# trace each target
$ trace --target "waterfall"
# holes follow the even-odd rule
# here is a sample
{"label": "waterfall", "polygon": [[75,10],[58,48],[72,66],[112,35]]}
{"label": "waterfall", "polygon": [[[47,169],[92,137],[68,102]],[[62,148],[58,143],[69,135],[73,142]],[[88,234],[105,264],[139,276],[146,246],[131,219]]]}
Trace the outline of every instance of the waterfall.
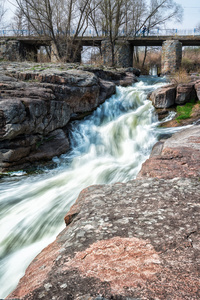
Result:
{"label": "waterfall", "polygon": [[30,262],[44,247],[54,240],[56,236],[65,226],[63,219],[65,215],[78,196],[81,190],[87,186],[94,184],[108,184],[116,182],[125,182],[135,178],[143,163],[148,157],[153,146],[157,141],[159,133],[157,129],[158,122],[151,103],[146,97],[149,92],[164,84],[164,79],[149,77],[142,77],[139,82],[130,87],[117,87],[116,94],[99,107],[92,115],[80,121],[74,121],[70,124],[69,133],[71,148],[70,152],[53,159],[55,167],[50,169],[44,167],[33,174],[28,174],[22,171],[10,173],[9,177],[4,175],[0,180],[0,298],[6,297],[14,288]]}

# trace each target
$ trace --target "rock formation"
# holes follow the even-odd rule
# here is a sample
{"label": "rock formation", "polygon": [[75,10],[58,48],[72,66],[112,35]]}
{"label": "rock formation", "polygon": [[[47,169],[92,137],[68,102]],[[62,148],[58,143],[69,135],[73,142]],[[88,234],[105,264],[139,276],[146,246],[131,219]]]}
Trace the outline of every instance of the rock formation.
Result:
{"label": "rock formation", "polygon": [[175,105],[179,105],[184,104],[188,102],[192,99],[196,100],[200,100],[200,80],[195,80],[197,81],[186,83],[188,84],[169,84],[163,87],[159,88],[151,93],[150,98],[152,100],[152,104],[156,107],[155,108],[161,109],[159,108],[167,108],[171,107]]}
{"label": "rock formation", "polygon": [[137,80],[134,73],[137,73],[135,69],[131,69],[115,71],[105,71],[89,67],[88,71],[77,69],[66,69],[67,65],[47,65],[44,67],[40,66],[35,69],[32,64],[4,64],[5,70],[1,69],[0,76],[0,139],[1,143],[0,148],[0,171],[4,171],[13,170],[21,168],[27,168],[37,163],[46,161],[57,155],[64,153],[69,149],[69,143],[64,129],[72,117],[76,117],[82,114],[93,111],[98,105],[102,103],[115,92],[115,86],[120,83],[126,85],[130,84]]}
{"label": "rock formation", "polygon": [[190,177],[200,177],[200,125],[197,125],[179,132],[178,132],[168,139],[159,141],[153,148],[152,152],[149,159],[145,161],[143,165],[141,170],[138,175],[138,178],[150,177],[163,178]]}

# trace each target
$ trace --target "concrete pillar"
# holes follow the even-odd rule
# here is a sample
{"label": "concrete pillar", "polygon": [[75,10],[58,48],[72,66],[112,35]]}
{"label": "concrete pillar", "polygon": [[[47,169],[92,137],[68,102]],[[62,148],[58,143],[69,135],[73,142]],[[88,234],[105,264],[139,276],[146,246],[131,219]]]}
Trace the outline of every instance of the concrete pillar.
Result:
{"label": "concrete pillar", "polygon": [[[119,41],[121,42],[116,41],[115,44],[114,48],[115,58],[115,64],[116,66],[124,68],[131,67],[133,66],[133,47],[129,42],[125,41]],[[103,40],[101,43],[101,47],[103,59],[103,64],[109,66],[113,65],[112,64],[112,49],[111,44],[109,40]]]}
{"label": "concrete pillar", "polygon": [[17,61],[21,60],[20,46],[20,42],[16,40],[9,40],[9,38],[7,39],[1,39],[0,44],[0,59],[4,59],[10,61]]}
{"label": "concrete pillar", "polygon": [[168,40],[164,42],[163,43],[162,48],[161,67],[161,73],[164,74],[169,74],[174,72],[180,68],[181,67],[182,53],[182,43],[176,40]]}
{"label": "concrete pillar", "polygon": [[59,57],[58,53],[57,48],[54,42],[52,40],[51,45],[51,62],[54,63],[59,62]]}

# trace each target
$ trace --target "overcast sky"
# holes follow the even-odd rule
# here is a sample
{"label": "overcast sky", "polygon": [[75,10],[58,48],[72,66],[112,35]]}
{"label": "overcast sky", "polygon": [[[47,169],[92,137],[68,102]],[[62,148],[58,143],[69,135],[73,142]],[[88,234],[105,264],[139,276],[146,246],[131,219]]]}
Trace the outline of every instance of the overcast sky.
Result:
{"label": "overcast sky", "polygon": [[183,22],[180,24],[174,24],[174,26],[180,29],[191,29],[195,28],[198,23],[200,23],[200,0],[176,0],[177,3],[182,5],[183,9],[184,9]]}
{"label": "overcast sky", "polygon": [[[179,23],[171,24],[172,29],[173,28],[184,29],[191,29],[195,28],[198,23],[200,23],[200,0],[174,0],[179,4],[181,4],[184,10],[183,22],[180,25]],[[8,8],[7,16],[6,18],[8,21],[12,19],[13,13],[15,10],[14,6],[8,3],[11,2],[15,3],[15,0],[6,0],[6,5]],[[171,26],[169,25],[168,25],[169,27]]]}

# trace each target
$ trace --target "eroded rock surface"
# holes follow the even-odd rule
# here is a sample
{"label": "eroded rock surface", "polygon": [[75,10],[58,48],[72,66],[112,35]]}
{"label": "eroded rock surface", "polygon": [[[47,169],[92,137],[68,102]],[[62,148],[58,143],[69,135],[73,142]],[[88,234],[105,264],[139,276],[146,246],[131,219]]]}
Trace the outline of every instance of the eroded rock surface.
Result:
{"label": "eroded rock surface", "polygon": [[186,177],[200,177],[200,125],[196,125],[175,134],[170,138],[166,140],[162,140],[157,143],[154,147],[151,154],[150,158],[143,163],[142,168],[138,175],[138,178],[151,177],[163,178]]}
{"label": "eroded rock surface", "polygon": [[51,244],[40,253],[29,266],[15,291],[8,296],[8,298],[23,299],[97,299],[200,299],[199,288],[200,280],[198,267],[200,256],[199,215],[200,183],[198,179],[157,179],[151,178],[110,185],[92,186],[82,191],[78,199],[65,218],[67,226],[59,235],[55,242]]}

